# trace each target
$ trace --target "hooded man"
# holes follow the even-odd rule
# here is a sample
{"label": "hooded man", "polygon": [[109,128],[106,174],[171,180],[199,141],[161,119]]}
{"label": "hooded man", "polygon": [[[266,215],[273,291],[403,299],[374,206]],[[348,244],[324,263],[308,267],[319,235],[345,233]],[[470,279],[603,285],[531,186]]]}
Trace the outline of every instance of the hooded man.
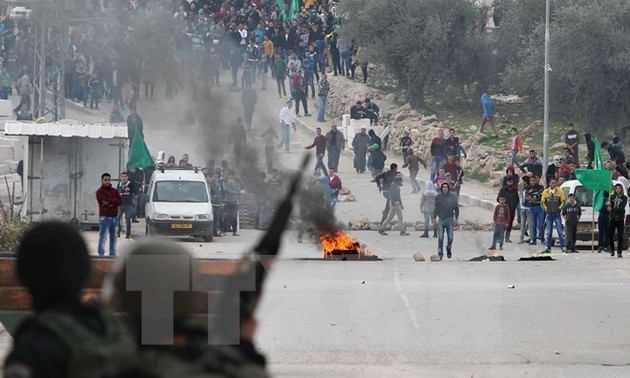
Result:
{"label": "hooded man", "polygon": [[447,257],[449,260],[452,256],[453,230],[458,225],[459,210],[458,197],[450,192],[450,187],[448,183],[442,183],[440,187],[441,192],[437,196],[435,202],[435,208],[433,214],[433,221],[434,227],[437,227],[438,239],[438,255],[441,261],[443,257],[443,252],[444,232],[446,231],[448,239],[446,249],[447,253]]}
{"label": "hooded man", "polygon": [[509,209],[509,220],[507,223],[507,227],[505,231],[505,243],[511,243],[510,235],[513,225],[516,210],[518,206],[519,199],[518,190],[518,181],[515,186],[514,184],[515,177],[508,176],[504,185],[500,190],[497,197],[497,202],[499,202],[499,198],[505,198],[505,203]]}

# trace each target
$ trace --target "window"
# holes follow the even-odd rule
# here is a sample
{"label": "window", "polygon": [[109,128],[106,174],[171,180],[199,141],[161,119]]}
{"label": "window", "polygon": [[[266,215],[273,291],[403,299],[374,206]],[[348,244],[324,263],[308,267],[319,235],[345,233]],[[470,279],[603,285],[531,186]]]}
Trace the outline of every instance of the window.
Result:
{"label": "window", "polygon": [[160,181],[156,183],[154,192],[153,201],[156,202],[189,202],[193,203],[208,202],[208,197],[206,185],[205,183],[196,181]]}
{"label": "window", "polygon": [[580,206],[587,207],[592,207],[593,205],[593,191],[584,187],[580,185],[575,188],[575,193],[576,201]]}

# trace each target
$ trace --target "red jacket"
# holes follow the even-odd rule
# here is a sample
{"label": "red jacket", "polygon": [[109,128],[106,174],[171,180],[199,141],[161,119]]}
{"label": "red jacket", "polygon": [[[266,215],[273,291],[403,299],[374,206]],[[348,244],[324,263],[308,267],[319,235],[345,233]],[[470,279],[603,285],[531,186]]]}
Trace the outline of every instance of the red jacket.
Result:
{"label": "red jacket", "polygon": [[515,135],[517,136],[511,138],[510,145],[511,151],[518,152],[522,151],[523,145],[521,137],[519,135]]}
{"label": "red jacket", "polygon": [[292,80],[292,86],[294,91],[297,92],[305,92],[306,90],[306,82],[304,76],[300,75],[295,75],[293,79]]}
{"label": "red jacket", "polygon": [[99,207],[99,216],[116,217],[118,216],[118,208],[122,203],[122,199],[117,189],[111,186],[101,186],[96,192],[96,197]]}

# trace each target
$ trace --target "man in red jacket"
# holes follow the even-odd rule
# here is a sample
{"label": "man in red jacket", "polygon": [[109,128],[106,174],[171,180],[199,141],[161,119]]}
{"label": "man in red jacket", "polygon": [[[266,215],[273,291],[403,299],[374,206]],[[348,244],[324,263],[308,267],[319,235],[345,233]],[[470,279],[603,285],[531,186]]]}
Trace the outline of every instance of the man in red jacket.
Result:
{"label": "man in red jacket", "polygon": [[102,256],[105,252],[105,243],[108,233],[110,238],[109,251],[109,256],[116,256],[116,248],[118,221],[118,215],[119,207],[122,203],[122,199],[117,189],[112,187],[111,182],[111,176],[108,172],[101,175],[101,186],[96,192],[96,197],[99,207],[99,231],[98,254]]}

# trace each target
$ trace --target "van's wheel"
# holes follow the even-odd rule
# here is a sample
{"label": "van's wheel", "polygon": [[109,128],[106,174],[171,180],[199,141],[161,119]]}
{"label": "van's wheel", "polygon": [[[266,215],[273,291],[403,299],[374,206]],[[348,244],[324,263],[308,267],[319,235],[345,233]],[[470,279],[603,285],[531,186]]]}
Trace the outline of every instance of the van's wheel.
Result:
{"label": "van's wheel", "polygon": [[204,235],[202,238],[204,242],[212,242],[213,240],[213,234],[208,234],[210,235]]}

